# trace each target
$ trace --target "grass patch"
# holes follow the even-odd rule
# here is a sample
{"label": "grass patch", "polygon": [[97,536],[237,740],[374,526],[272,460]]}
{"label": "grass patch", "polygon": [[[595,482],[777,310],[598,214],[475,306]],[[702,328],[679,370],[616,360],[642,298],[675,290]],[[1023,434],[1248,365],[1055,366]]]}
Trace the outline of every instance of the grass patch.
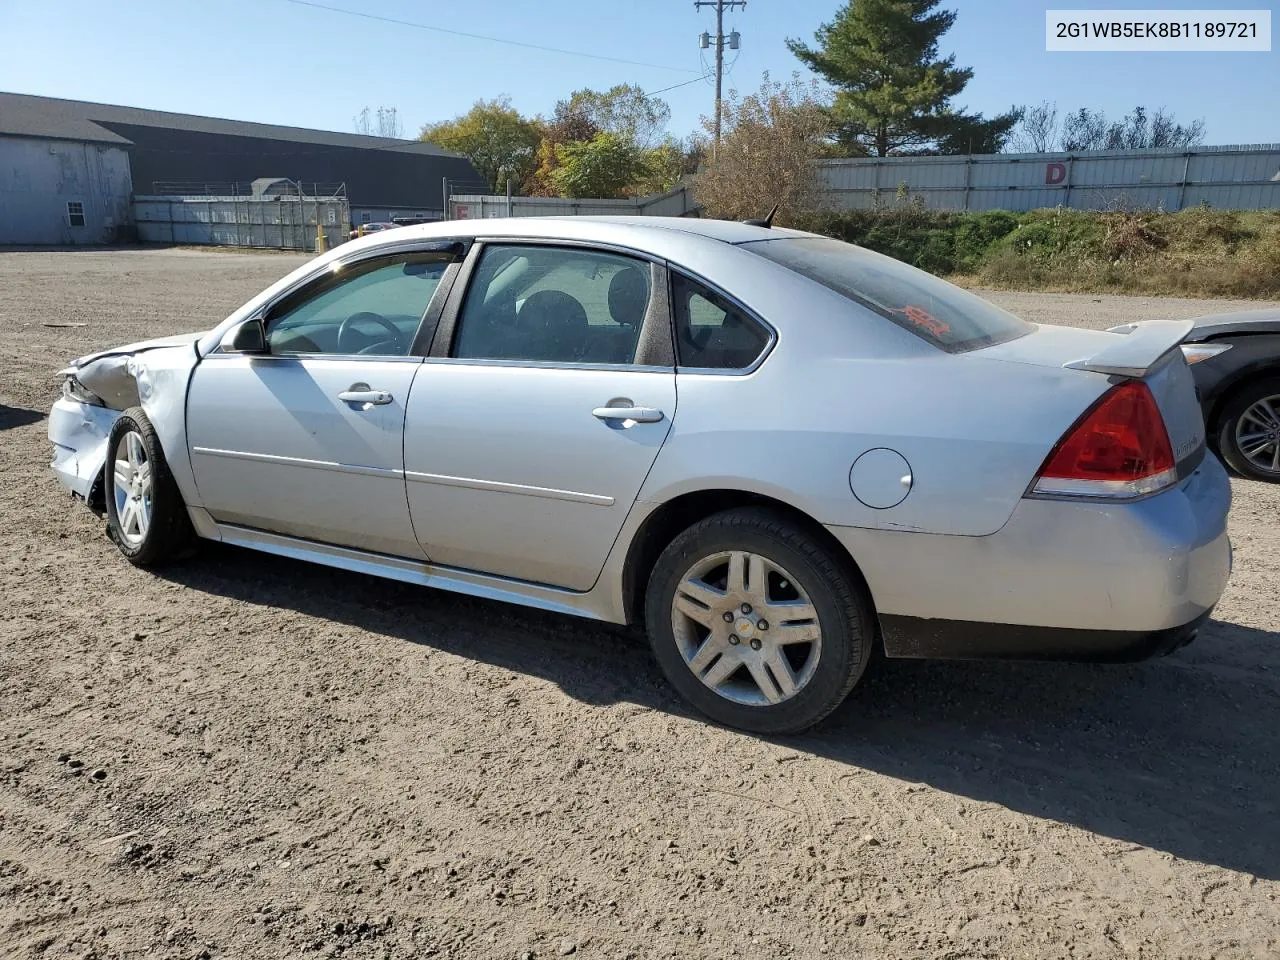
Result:
{"label": "grass patch", "polygon": [[1126,293],[1196,297],[1280,298],[1280,211],[1225,211],[1197,208],[1171,214],[1149,211],[1117,211],[1095,212],[1054,209],[1015,213],[1000,211],[965,213],[929,211],[910,203],[876,210],[812,215],[797,225],[875,250],[939,275],[961,278],[976,284],[1012,289]]}

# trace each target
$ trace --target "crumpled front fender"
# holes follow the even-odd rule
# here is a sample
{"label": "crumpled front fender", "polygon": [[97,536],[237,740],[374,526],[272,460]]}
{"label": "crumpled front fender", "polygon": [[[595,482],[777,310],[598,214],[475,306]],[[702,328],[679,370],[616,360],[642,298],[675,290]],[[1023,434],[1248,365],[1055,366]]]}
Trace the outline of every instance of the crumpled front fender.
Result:
{"label": "crumpled front fender", "polygon": [[154,340],[136,354],[112,353],[89,358],[70,370],[83,387],[102,398],[106,407],[79,402],[63,396],[54,405],[49,417],[49,435],[54,450],[53,468],[63,485],[90,502],[108,456],[107,439],[113,424],[125,408],[141,406],[157,433],[170,471],[188,508],[202,505],[192,471],[186,437],[185,408],[188,383],[199,358],[189,336],[172,345]]}
{"label": "crumpled front fender", "polygon": [[137,386],[139,402],[155,430],[165,454],[166,461],[185,503],[189,508],[202,506],[192,467],[186,432],[186,401],[190,380],[198,361],[194,345],[184,345],[150,350],[131,359],[129,369]]}

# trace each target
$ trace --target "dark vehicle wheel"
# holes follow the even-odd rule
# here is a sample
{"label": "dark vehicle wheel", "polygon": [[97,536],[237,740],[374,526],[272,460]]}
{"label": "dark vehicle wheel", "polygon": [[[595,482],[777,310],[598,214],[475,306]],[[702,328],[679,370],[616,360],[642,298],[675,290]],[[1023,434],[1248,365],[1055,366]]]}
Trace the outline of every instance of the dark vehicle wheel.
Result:
{"label": "dark vehicle wheel", "polygon": [[140,406],[125,411],[114,423],[108,439],[108,456],[104,471],[104,489],[108,534],[128,560],[137,566],[148,566],[176,559],[188,552],[194,541],[194,533],[178,488],[167,465],[161,445],[152,425]]}
{"label": "dark vehicle wheel", "polygon": [[646,626],[654,653],[669,682],[696,708],[717,722],[757,733],[778,734],[798,732],[819,722],[841,703],[864,673],[875,641],[871,603],[844,559],[818,543],[784,516],[768,509],[748,508],[717,513],[685,530],[662,552],[651,575],[646,596]]}
{"label": "dark vehicle wheel", "polygon": [[1247,384],[1232,394],[1223,409],[1218,428],[1218,446],[1224,460],[1240,475],[1254,479],[1280,482],[1280,378],[1271,378]]}

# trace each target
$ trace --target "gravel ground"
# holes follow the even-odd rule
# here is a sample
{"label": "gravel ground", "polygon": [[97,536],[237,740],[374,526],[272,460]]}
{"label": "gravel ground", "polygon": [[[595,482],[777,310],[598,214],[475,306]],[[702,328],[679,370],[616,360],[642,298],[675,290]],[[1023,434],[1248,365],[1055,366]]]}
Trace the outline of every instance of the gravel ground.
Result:
{"label": "gravel ground", "polygon": [[[1130,666],[887,663],[816,733],[774,742],[715,728],[688,714],[660,679],[641,641],[624,631],[210,545],[191,563],[156,574],[131,569],[103,536],[102,522],[61,494],[49,470],[44,418],[59,365],[92,349],[208,326],[298,262],[295,257],[175,251],[0,253],[0,952],[5,958],[548,957],[1272,957],[1280,955],[1280,748],[1280,487],[1235,481],[1236,571],[1214,622],[1194,645],[1166,659]],[[1102,327],[1125,320],[1232,309],[1226,302],[1000,293],[991,297],[1032,319]]]}

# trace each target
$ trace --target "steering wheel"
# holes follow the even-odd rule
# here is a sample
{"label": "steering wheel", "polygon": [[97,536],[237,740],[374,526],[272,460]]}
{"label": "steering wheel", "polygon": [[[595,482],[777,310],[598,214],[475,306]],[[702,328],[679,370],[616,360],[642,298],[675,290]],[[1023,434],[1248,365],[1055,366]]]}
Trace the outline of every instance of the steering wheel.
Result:
{"label": "steering wheel", "polygon": [[383,327],[391,336],[391,342],[395,343],[398,348],[401,344],[402,338],[401,331],[388,319],[376,313],[368,311],[362,311],[351,315],[341,322],[337,333],[336,344],[337,352],[348,352],[347,340],[350,333],[354,331],[356,326],[363,321],[368,321]]}

